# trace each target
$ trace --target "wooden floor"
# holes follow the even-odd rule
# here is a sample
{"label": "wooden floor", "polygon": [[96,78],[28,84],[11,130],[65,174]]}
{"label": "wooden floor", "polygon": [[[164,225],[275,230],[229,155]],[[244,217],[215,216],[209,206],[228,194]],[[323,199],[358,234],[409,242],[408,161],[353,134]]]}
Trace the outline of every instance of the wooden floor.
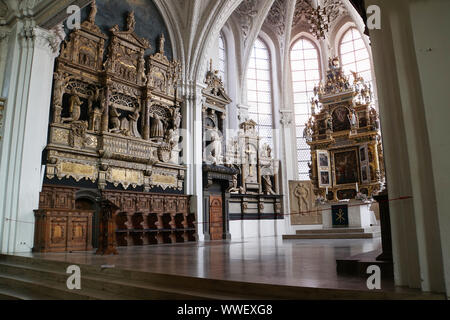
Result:
{"label": "wooden floor", "polygon": [[[323,296],[324,300],[349,290],[360,293],[362,297],[370,298],[370,294],[375,293],[367,289],[366,278],[342,276],[336,274],[336,260],[346,257],[378,249],[381,245],[381,239],[325,240],[294,240],[284,241],[278,236],[258,239],[251,239],[243,241],[226,241],[206,242],[172,245],[162,245],[141,247],[119,248],[119,256],[97,256],[90,252],[38,254],[16,254],[16,256],[84,265],[158,274],[183,276],[197,278],[222,280],[243,283],[274,285],[280,290],[281,286],[324,289],[332,289],[330,297]],[[385,295],[375,295],[374,298],[386,297],[393,298],[404,293],[420,296],[419,291],[395,288],[392,281],[383,280],[381,292]]]}

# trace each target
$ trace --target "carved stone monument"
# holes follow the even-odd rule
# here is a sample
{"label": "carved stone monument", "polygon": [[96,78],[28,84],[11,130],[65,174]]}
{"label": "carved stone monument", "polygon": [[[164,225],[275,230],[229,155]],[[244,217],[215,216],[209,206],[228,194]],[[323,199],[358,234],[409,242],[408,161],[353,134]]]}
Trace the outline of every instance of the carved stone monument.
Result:
{"label": "carved stone monument", "polygon": [[316,198],[314,192],[313,184],[309,181],[289,181],[290,217],[292,225],[307,225],[322,224],[322,218],[321,213],[318,209],[316,205]]}
{"label": "carved stone monument", "polygon": [[[56,188],[68,185],[78,189],[93,189],[98,190],[119,209],[112,217],[119,246],[161,243],[171,243],[195,240],[195,214],[189,211],[189,197],[183,194],[186,166],[180,164],[180,151],[181,101],[178,91],[181,66],[179,62],[169,60],[164,53],[165,37],[161,35],[157,52],[149,57],[144,54],[151,47],[149,41],[138,36],[134,31],[137,23],[133,11],[128,14],[125,31],[116,26],[110,29],[110,35],[106,36],[95,23],[97,8],[94,0],[88,19],[81,24],[81,28],[73,31],[63,45],[55,66],[51,124],[49,130],[49,139],[45,154],[46,183]],[[106,56],[104,47],[108,43]]]}
{"label": "carved stone monument", "polygon": [[[131,186],[133,189],[140,188],[146,191],[157,188],[165,190],[169,189],[182,191],[186,168],[179,164],[179,132],[181,120],[180,107],[181,101],[178,96],[180,65],[177,61],[169,61],[164,52],[164,36],[161,36],[159,51],[145,60],[145,51],[152,46],[147,40],[138,37],[134,31],[136,24],[133,11],[127,17],[126,30],[122,31],[116,26],[112,28],[110,37],[103,34],[95,23],[95,16],[97,9],[94,2],[90,17],[82,23],[81,28],[71,33],[69,39],[64,43],[56,64],[53,101],[53,120],[50,126],[50,137],[47,149],[47,178],[89,180],[98,185],[99,189],[105,189],[108,184],[127,189]],[[106,59],[104,63],[104,45],[109,38]]]}

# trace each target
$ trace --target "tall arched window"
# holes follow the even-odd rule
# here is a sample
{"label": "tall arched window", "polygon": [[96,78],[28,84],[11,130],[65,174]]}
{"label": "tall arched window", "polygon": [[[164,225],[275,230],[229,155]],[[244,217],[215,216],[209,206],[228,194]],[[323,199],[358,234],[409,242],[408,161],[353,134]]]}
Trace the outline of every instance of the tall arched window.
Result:
{"label": "tall arched window", "polygon": [[271,65],[270,54],[268,48],[264,42],[258,38],[253,47],[252,52],[247,71],[247,94],[249,109],[249,117],[257,123],[257,128],[262,144],[266,143],[273,148],[273,129],[272,98]]}
{"label": "tall arched window", "polygon": [[307,144],[303,134],[306,124],[311,116],[310,102],[314,95],[314,87],[318,85],[320,81],[319,52],[313,42],[305,38],[300,38],[293,46],[291,50],[291,66],[294,101],[296,132],[296,143],[299,180],[309,180],[309,169],[308,164],[311,160],[310,148]]}
{"label": "tall arched window", "polygon": [[219,37],[219,72],[225,86],[226,89],[226,85],[227,81],[226,74],[227,65],[226,60],[226,49],[224,40],[222,34],[220,34]]}
{"label": "tall arched window", "polygon": [[358,73],[363,77],[365,81],[370,81],[373,87],[371,64],[369,53],[360,32],[356,28],[352,27],[344,34],[341,40],[339,48],[341,61],[342,66],[345,73],[349,75],[351,70]]}

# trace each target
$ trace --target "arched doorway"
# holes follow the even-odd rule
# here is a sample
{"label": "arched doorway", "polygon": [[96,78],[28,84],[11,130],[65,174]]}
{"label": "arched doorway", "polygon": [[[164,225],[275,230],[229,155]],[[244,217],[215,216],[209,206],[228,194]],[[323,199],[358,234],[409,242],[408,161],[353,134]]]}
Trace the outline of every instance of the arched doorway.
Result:
{"label": "arched doorway", "polygon": [[100,196],[99,191],[95,190],[81,190],[76,193],[76,199],[75,201],[76,209],[81,210],[91,210],[94,212],[92,218],[92,244],[93,248],[98,248],[99,228],[99,218],[100,208],[98,204],[98,200]]}

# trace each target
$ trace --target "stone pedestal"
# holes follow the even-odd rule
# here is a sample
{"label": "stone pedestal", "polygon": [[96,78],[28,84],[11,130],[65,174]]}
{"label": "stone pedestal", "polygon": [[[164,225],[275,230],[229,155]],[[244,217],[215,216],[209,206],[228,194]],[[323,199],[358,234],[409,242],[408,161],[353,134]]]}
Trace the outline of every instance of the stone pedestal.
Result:
{"label": "stone pedestal", "polygon": [[364,202],[352,200],[348,202],[330,202],[326,204],[320,206],[322,213],[323,229],[329,229],[334,227],[332,221],[332,206],[337,205],[341,206],[348,205],[348,228],[368,228],[376,224],[375,214],[370,210],[371,202]]}

